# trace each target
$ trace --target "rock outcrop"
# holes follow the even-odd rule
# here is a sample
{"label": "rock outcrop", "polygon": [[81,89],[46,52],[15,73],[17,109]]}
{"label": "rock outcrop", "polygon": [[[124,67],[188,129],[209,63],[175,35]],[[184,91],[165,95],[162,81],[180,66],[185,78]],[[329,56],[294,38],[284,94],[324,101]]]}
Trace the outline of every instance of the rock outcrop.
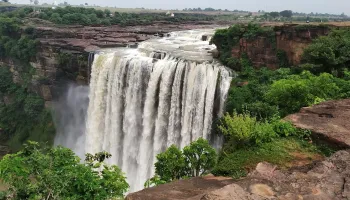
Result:
{"label": "rock outcrop", "polygon": [[[326,26],[305,26],[294,24],[288,25],[274,26],[275,33],[275,37],[273,39],[261,36],[254,39],[249,39],[241,38],[238,45],[232,48],[232,56],[236,58],[240,58],[243,53],[246,53],[256,67],[266,66],[272,69],[276,69],[280,67],[279,66],[280,59],[277,55],[278,51],[286,52],[285,53],[288,60],[291,65],[296,65],[300,64],[301,58],[304,50],[316,37],[327,35],[330,29]],[[272,26],[270,24],[265,26]]]}
{"label": "rock outcrop", "polygon": [[[279,171],[277,167],[267,163],[259,163],[254,171],[245,178],[237,181],[229,180],[220,181],[220,177],[216,178],[212,177],[196,178],[188,180],[183,180],[148,189],[128,195],[126,200],[180,200],[184,199],[195,200],[265,200],[269,199],[282,200],[338,200],[350,198],[350,151],[339,151],[325,161],[316,163],[312,166],[286,171]],[[225,185],[218,189],[221,185]]]}
{"label": "rock outcrop", "polygon": [[285,119],[289,121],[299,128],[306,129],[311,131],[315,137],[319,137],[324,140],[332,144],[336,145],[340,147],[350,147],[350,99],[345,99],[343,100],[337,100],[324,102],[314,106],[302,108],[299,113],[293,114],[286,117]]}
{"label": "rock outcrop", "polygon": [[132,44],[144,41],[153,37],[164,36],[169,32],[194,29],[199,29],[211,27],[215,27],[216,25],[205,22],[197,24],[158,24],[139,26],[134,26],[122,27],[117,25],[105,27],[95,27],[73,26],[58,27],[56,26],[35,27],[35,33],[39,40],[42,46],[47,46],[65,49],[74,51],[87,52],[95,51],[101,48],[112,47],[125,47]]}

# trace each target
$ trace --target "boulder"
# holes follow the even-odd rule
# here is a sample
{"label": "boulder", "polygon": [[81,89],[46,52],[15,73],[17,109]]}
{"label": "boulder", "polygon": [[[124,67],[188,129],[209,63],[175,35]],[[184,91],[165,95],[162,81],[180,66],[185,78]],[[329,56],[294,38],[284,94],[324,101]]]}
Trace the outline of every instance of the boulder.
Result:
{"label": "boulder", "polygon": [[293,114],[286,117],[285,120],[289,121],[299,128],[310,130],[314,136],[326,141],[337,146],[346,148],[350,147],[350,125],[349,121],[350,117],[350,99],[345,99],[343,100],[337,100],[324,102],[314,106],[302,108],[299,113]]}

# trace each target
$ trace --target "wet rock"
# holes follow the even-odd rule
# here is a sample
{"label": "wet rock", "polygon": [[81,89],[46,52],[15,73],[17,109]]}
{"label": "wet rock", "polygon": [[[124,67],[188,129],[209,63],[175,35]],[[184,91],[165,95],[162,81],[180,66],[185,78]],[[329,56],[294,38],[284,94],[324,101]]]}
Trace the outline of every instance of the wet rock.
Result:
{"label": "wet rock", "polygon": [[209,37],[207,36],[209,35],[202,35],[201,41],[202,40],[203,41],[207,41]]}
{"label": "wet rock", "polygon": [[219,58],[219,51],[216,49],[214,49],[208,52],[211,53],[214,58]]}

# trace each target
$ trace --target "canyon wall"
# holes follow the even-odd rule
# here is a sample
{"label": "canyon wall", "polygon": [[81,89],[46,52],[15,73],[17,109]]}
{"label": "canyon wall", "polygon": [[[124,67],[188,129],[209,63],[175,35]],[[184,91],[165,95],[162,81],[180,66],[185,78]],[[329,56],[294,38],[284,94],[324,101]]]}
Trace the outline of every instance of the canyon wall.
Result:
{"label": "canyon wall", "polygon": [[[93,57],[89,54],[104,48],[110,48],[125,47],[136,48],[138,43],[154,37],[163,37],[170,32],[183,30],[211,28],[217,25],[203,23],[195,24],[157,24],[142,26],[136,26],[122,27],[118,26],[100,27],[68,26],[58,26],[38,20],[33,33],[39,42],[36,56],[31,60],[30,64],[35,70],[31,79],[30,88],[44,99],[47,107],[50,107],[52,101],[60,97],[63,92],[67,89],[67,84],[71,83],[75,83],[79,85],[86,85],[89,83],[90,67]],[[0,65],[9,67],[13,75],[14,82],[20,84],[24,82],[22,75],[24,66],[19,62],[8,58],[0,59]]]}
{"label": "canyon wall", "polygon": [[296,65],[300,64],[301,58],[304,50],[316,37],[327,35],[330,29],[329,26],[296,25],[290,24],[292,25],[288,25],[278,26],[274,27],[275,35],[275,39],[273,42],[270,38],[259,36],[255,39],[251,40],[245,38],[241,38],[238,45],[234,46],[232,49],[232,56],[235,58],[240,58],[243,53],[246,53],[256,67],[266,66],[271,69],[275,69],[279,68],[280,60],[278,56],[278,52],[285,52],[286,56],[288,60],[290,65]]}
{"label": "canyon wall", "polygon": [[[168,32],[184,30],[210,28],[217,27],[213,24],[157,24],[145,26],[138,26],[122,27],[118,26],[100,27],[66,26],[61,27],[50,24],[45,24],[45,26],[36,26],[34,32],[36,37],[39,41],[38,52],[35,58],[31,60],[30,64],[35,70],[31,83],[31,89],[44,98],[48,107],[51,101],[59,97],[69,83],[73,82],[82,85],[88,85],[90,71],[89,66],[93,60],[89,60],[89,53],[97,51],[102,48],[107,48],[126,47],[135,48],[139,42],[152,38],[166,36]],[[310,44],[313,39],[323,35],[327,35],[330,27],[320,26],[283,25],[274,27],[275,33],[275,41],[265,37],[258,37],[252,41],[241,37],[238,45],[232,47],[232,56],[238,58],[245,52],[256,67],[266,66],[272,69],[278,68],[280,62],[276,52],[283,50],[285,53],[290,64],[295,65],[300,63],[303,50]],[[21,68],[20,63],[9,59],[2,59],[0,64],[10,67],[13,74],[13,78],[16,83],[21,83]],[[42,24],[39,20],[36,24]]]}

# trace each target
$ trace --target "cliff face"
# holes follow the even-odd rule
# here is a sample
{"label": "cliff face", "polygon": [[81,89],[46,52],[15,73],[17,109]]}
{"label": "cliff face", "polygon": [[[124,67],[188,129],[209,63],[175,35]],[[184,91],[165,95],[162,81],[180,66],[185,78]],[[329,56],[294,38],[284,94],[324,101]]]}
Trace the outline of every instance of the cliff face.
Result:
{"label": "cliff face", "polygon": [[[57,99],[64,91],[69,83],[73,82],[81,85],[85,85],[89,83],[90,65],[92,61],[93,55],[89,57],[90,53],[103,48],[132,47],[137,46],[137,43],[144,41],[153,37],[161,37],[170,32],[182,30],[197,29],[214,27],[216,25],[203,23],[197,24],[158,24],[143,26],[138,26],[122,27],[118,26],[100,27],[68,26],[59,27],[46,22],[45,26],[39,26],[45,23],[40,21],[34,22],[39,25],[35,27],[34,33],[39,42],[36,56],[31,60],[30,64],[35,70],[30,85],[31,89],[41,96],[46,101],[46,105],[49,107],[52,100]],[[7,58],[0,60],[0,64],[9,67],[13,75],[14,82],[20,84],[24,82],[21,76],[23,66],[18,62]]]}
{"label": "cliff face", "polygon": [[282,26],[278,26],[274,28],[275,32],[275,40],[271,41],[271,39],[266,37],[258,37],[254,40],[250,40],[243,38],[240,39],[239,45],[232,48],[232,57],[239,58],[244,52],[248,55],[252,62],[256,67],[260,67],[264,65],[272,69],[276,69],[279,68],[280,60],[279,56],[277,56],[279,51],[285,53],[290,65],[296,65],[300,64],[301,59],[303,51],[312,41],[314,39],[320,36],[327,35],[329,31],[329,27],[315,26],[287,25]]}

